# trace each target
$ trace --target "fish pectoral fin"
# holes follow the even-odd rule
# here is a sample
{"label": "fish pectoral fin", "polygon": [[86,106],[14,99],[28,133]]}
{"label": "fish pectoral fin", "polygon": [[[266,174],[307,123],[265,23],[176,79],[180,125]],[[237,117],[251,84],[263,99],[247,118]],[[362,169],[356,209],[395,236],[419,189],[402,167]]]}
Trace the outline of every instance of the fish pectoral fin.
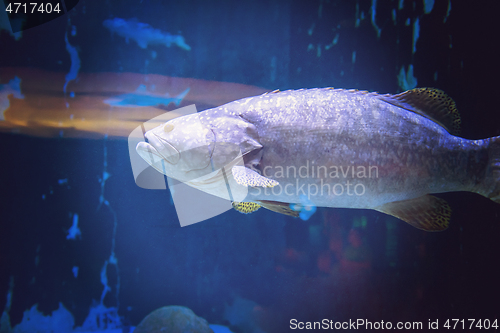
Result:
{"label": "fish pectoral fin", "polygon": [[427,231],[442,231],[448,228],[451,215],[451,209],[448,203],[444,200],[431,195],[426,195],[413,199],[387,203],[374,209],[376,210],[398,218],[419,229]]}
{"label": "fish pectoral fin", "polygon": [[237,183],[244,186],[257,187],[273,187],[279,184],[277,181],[267,178],[250,169],[243,166],[232,166],[232,173],[234,178]]}
{"label": "fish pectoral fin", "polygon": [[281,202],[272,201],[268,201],[264,200],[265,201],[251,202],[231,202],[234,209],[242,213],[247,214],[253,213],[262,207],[272,211],[278,213],[294,217],[299,217],[300,212],[292,210],[289,204]]}
{"label": "fish pectoral fin", "polygon": [[281,202],[274,201],[260,200],[261,201],[257,201],[262,207],[272,211],[278,213],[294,217],[299,217],[299,211],[295,211],[290,208],[290,204]]}
{"label": "fish pectoral fin", "polygon": [[415,88],[396,95],[385,95],[379,96],[383,101],[416,113],[421,115],[433,121],[446,129],[451,135],[458,135],[460,132],[460,128],[461,120],[454,101],[441,90],[433,88]]}
{"label": "fish pectoral fin", "polygon": [[261,206],[258,204],[254,202],[232,202],[232,205],[234,209],[240,212],[245,214],[249,214],[254,212],[258,210]]}

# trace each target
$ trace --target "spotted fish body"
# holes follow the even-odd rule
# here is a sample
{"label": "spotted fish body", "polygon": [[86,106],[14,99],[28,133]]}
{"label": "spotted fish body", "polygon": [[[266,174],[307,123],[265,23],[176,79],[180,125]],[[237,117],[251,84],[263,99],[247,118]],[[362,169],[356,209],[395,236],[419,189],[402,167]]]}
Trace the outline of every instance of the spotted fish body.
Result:
{"label": "spotted fish body", "polygon": [[[469,140],[453,135],[458,133],[460,120],[453,101],[440,90],[425,88],[416,89],[396,95],[383,95],[358,91],[324,88],[269,93],[236,101],[198,114],[203,127],[207,129],[206,138],[211,144],[211,160],[224,160],[224,143],[237,145],[243,156],[244,167],[232,167],[232,176],[238,184],[250,188],[244,205],[236,203],[235,208],[246,213],[261,206],[290,215],[297,215],[287,207],[292,203],[300,203],[300,195],[306,195],[315,206],[374,209],[397,217],[416,227],[427,230],[442,230],[447,227],[451,211],[445,201],[427,194],[455,191],[473,191],[499,202],[500,137],[478,140]],[[190,138],[185,130],[183,135],[156,134],[174,146],[180,146]],[[169,121],[176,127],[184,128],[190,119],[183,117]]]}

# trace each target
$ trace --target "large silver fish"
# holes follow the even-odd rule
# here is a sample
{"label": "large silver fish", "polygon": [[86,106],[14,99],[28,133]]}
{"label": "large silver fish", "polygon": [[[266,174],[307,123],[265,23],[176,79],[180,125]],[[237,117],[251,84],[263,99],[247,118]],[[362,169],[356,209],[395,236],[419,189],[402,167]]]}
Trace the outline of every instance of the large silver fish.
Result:
{"label": "large silver fish", "polygon": [[[298,204],[305,195],[315,206],[373,209],[396,217],[420,229],[435,231],[447,229],[452,211],[446,201],[429,194],[456,191],[476,192],[500,204],[500,137],[477,140],[468,140],[457,136],[460,126],[460,119],[453,100],[439,90],[430,88],[418,88],[395,95],[384,95],[360,91],[325,88],[277,92],[246,98],[195,114],[174,119],[146,133],[149,143],[142,142],[135,149],[151,165],[163,173],[209,193],[234,201],[233,205],[237,210],[247,213],[262,207],[297,217],[297,212],[290,209],[290,204]],[[227,184],[233,189],[239,186],[248,190],[246,198],[237,200],[227,195]]]}

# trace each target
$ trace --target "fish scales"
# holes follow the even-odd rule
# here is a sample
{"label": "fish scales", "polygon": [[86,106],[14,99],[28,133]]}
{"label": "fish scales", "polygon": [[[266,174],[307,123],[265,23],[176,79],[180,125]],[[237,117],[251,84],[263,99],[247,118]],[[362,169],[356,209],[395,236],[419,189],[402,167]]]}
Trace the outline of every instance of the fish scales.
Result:
{"label": "fish scales", "polygon": [[[248,194],[243,205],[233,204],[236,209],[246,213],[251,212],[262,206],[277,212],[295,216],[289,205],[301,203],[304,195],[313,205],[325,207],[362,208],[373,209],[397,217],[418,228],[431,231],[444,230],[448,225],[452,211],[446,201],[428,194],[455,191],[474,191],[500,204],[500,137],[477,140],[468,140],[452,134],[458,134],[460,120],[454,102],[440,90],[429,88],[418,88],[395,95],[384,95],[362,91],[325,88],[316,88],[269,93],[236,101],[200,113],[175,119],[146,133],[149,143],[140,143],[136,149],[146,161],[151,153],[168,163],[164,173],[180,180],[201,177],[193,186],[210,193],[227,199],[227,187],[220,172],[213,176],[206,176],[210,172],[230,165],[230,184],[248,187]],[[234,164],[235,150],[242,153],[244,166]],[[152,161],[147,161],[161,173],[161,168]]]}
{"label": "fish scales", "polygon": [[[331,186],[343,180],[356,180],[364,185],[368,193],[361,198],[348,195],[333,195],[333,199],[323,196],[312,199],[315,204],[334,207],[372,208],[386,202],[414,198],[430,191],[437,192],[457,191],[474,185],[466,173],[470,157],[475,161],[475,155],[481,153],[481,146],[458,137],[452,136],[443,128],[430,120],[381,100],[378,95],[363,92],[332,89],[312,89],[296,91],[287,91],[252,97],[234,106],[231,111],[257,127],[258,140],[264,147],[259,167],[264,176],[271,178],[282,168],[308,166],[307,174],[309,178],[299,179],[299,184],[318,184],[318,179],[311,179],[313,169],[324,166],[329,170],[333,167],[363,167],[378,166],[378,178],[356,178],[350,173],[345,177],[328,179]],[[282,178],[278,176],[276,180],[283,186],[290,184],[296,185],[296,179]],[[270,200],[280,200],[279,196],[268,190],[269,195],[262,194]],[[296,194],[288,198],[294,202],[299,202],[299,192],[290,190]]]}

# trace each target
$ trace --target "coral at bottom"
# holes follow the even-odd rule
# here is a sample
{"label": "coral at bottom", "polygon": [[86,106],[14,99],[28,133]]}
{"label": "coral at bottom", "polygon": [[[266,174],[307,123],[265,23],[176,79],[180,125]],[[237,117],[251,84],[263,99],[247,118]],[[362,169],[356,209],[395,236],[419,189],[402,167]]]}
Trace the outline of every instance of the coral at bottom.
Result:
{"label": "coral at bottom", "polygon": [[135,329],[133,333],[177,332],[182,333],[213,333],[213,332],[206,320],[195,315],[193,311],[185,307],[179,306],[166,306],[155,310],[145,317]]}

